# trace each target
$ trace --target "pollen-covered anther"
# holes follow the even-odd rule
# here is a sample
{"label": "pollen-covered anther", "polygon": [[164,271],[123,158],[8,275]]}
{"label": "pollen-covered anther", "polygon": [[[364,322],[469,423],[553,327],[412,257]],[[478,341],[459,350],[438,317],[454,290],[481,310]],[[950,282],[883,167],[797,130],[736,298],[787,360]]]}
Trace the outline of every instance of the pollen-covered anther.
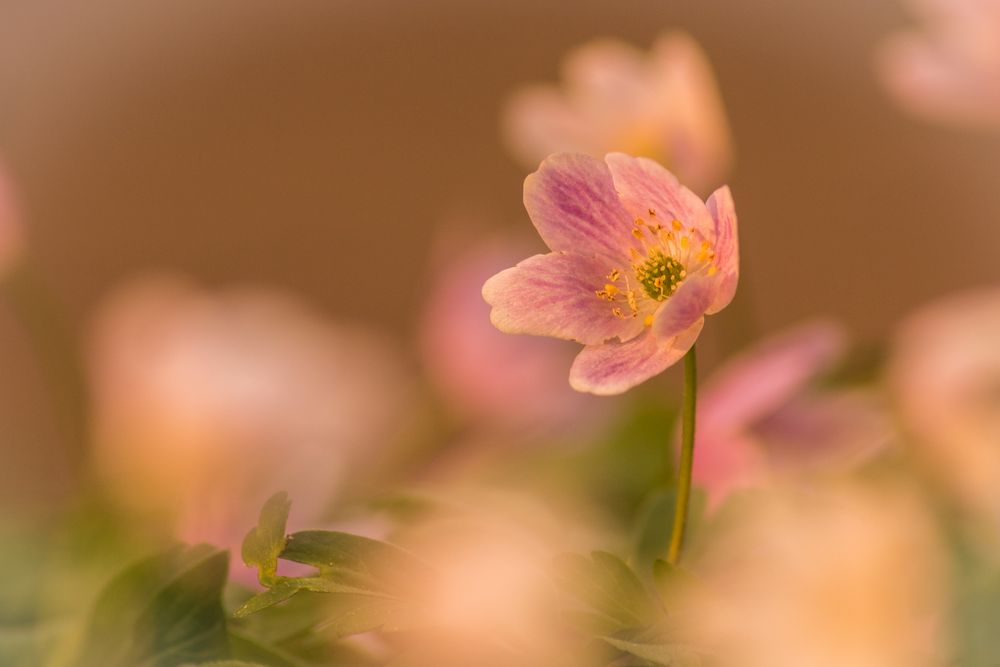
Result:
{"label": "pollen-covered anther", "polygon": [[684,228],[683,224],[678,220],[674,219],[671,223],[672,226],[675,231],[682,231]]}

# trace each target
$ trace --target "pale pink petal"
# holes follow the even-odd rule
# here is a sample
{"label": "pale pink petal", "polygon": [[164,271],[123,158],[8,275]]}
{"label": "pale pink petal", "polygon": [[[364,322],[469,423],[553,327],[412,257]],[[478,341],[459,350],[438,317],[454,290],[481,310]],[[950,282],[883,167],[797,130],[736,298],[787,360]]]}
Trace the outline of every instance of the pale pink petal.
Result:
{"label": "pale pink petal", "polygon": [[540,235],[551,250],[575,253],[579,255],[601,255],[623,265],[627,260],[629,248],[638,247],[636,239],[632,236],[633,220],[620,201],[608,167],[599,159],[581,154],[555,154],[546,159],[537,171],[527,177],[524,184],[524,203],[530,217]]}
{"label": "pale pink petal", "polygon": [[835,322],[821,320],[804,324],[779,335],[767,339],[734,358],[713,373],[703,387],[698,408],[698,424],[702,433],[735,432],[748,428],[753,422],[770,414],[792,399],[811,380],[842,356],[846,344],[843,329]]}
{"label": "pale pink petal", "polygon": [[703,318],[708,307],[716,297],[718,289],[718,281],[715,277],[700,273],[685,279],[675,293],[664,302],[656,312],[652,325],[652,331],[659,340],[669,340],[690,327],[697,321]]}
{"label": "pale pink petal", "polygon": [[727,185],[713,192],[706,204],[715,224],[715,241],[714,245],[716,254],[715,262],[719,272],[719,288],[715,298],[707,310],[707,315],[719,312],[731,302],[735,294],[739,276],[739,258],[737,218],[731,192]]}
{"label": "pale pink petal", "polygon": [[704,320],[700,319],[678,337],[667,341],[658,340],[651,332],[647,332],[625,343],[609,343],[602,345],[585,347],[577,356],[570,370],[570,384],[575,390],[602,395],[613,395],[622,393],[663,371],[681,359],[693,345],[704,324]]}
{"label": "pale pink petal", "polygon": [[636,218],[649,219],[651,209],[658,219],[668,221],[674,219],[701,232],[709,242],[713,240],[715,225],[704,203],[698,196],[681,184],[673,174],[656,162],[647,158],[635,157],[621,153],[609,153],[605,158],[622,203],[630,214],[629,223]]}
{"label": "pale pink petal", "polygon": [[595,292],[601,290],[612,267],[605,260],[560,253],[536,255],[490,278],[483,287],[483,297],[492,307],[491,320],[496,327],[507,333],[541,335],[577,341],[587,345],[598,345],[614,337],[627,341],[639,334],[643,327],[642,318],[619,318],[612,314],[612,304],[597,297]]}
{"label": "pale pink petal", "polygon": [[699,435],[700,423],[696,428],[696,441],[692,474],[695,485],[706,491],[708,498],[708,509],[713,510],[718,508],[729,494],[739,489],[752,486],[759,481],[764,473],[764,459],[759,445],[754,438],[745,433]]}
{"label": "pale pink petal", "polygon": [[526,166],[535,169],[544,158],[551,154],[561,152],[577,152],[593,154],[594,147],[603,143],[594,133],[599,129],[569,103],[559,89],[553,86],[530,86],[513,95],[504,110],[502,120],[503,134],[514,156]]}
{"label": "pale pink petal", "polygon": [[654,94],[652,100],[663,119],[667,162],[684,183],[700,194],[710,190],[721,182],[732,161],[731,140],[722,100],[707,56],[695,40],[686,33],[672,32],[657,40],[650,55]]}
{"label": "pale pink petal", "polygon": [[21,216],[15,195],[2,165],[0,165],[0,276],[15,264],[23,252],[24,241]]}

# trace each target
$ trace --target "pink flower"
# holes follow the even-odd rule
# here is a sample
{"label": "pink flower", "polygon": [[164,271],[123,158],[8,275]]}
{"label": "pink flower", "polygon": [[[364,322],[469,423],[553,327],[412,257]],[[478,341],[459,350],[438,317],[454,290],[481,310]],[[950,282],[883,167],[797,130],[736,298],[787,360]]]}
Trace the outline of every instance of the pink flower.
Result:
{"label": "pink flower", "polygon": [[721,101],[709,63],[696,42],[686,34],[675,32],[661,37],[647,55],[622,42],[610,40],[595,41],[572,52],[564,62],[564,87],[538,85],[526,88],[513,96],[504,115],[505,135],[512,151],[528,168],[534,168],[547,155],[558,152],[582,152],[596,156],[615,151],[650,157],[668,166],[699,193],[719,185],[732,159],[729,133]]}
{"label": "pink flower", "polygon": [[612,152],[603,161],[583,154],[557,154],[549,157],[524,183],[524,202],[531,219],[551,253],[533,256],[489,279],[483,287],[483,296],[492,307],[491,321],[504,332],[551,336],[585,344],[569,371],[571,387],[601,395],[619,394],[659,373],[679,360],[693,345],[704,324],[704,316],[718,312],[733,299],[738,279],[737,221],[729,188],[719,189],[704,203],[653,160]]}
{"label": "pink flower", "polygon": [[931,473],[969,514],[983,519],[995,526],[1000,525],[1000,344],[1000,287],[991,287],[957,294],[926,306],[903,323],[896,338],[888,376],[904,423],[913,436],[915,451]]}
{"label": "pink flower", "polygon": [[285,489],[294,495],[297,520],[315,526],[327,505],[350,478],[356,478],[390,435],[388,424],[398,423],[407,384],[391,346],[370,331],[326,320],[298,302],[269,291],[245,288],[211,294],[175,278],[143,279],[114,294],[99,312],[91,339],[90,354],[95,413],[95,465],[114,495],[130,508],[164,516],[182,539],[237,548],[269,494]]}
{"label": "pink flower", "polygon": [[789,469],[798,471],[815,466],[827,467],[854,463],[886,442],[891,431],[877,398],[864,389],[810,390],[810,384],[844,356],[845,338],[842,328],[832,322],[814,321],[789,329],[762,341],[716,370],[705,383],[699,399],[693,476],[696,483],[708,491],[710,505],[717,506],[730,492],[738,488],[760,484],[764,479]]}
{"label": "pink flower", "polygon": [[512,337],[499,332],[488,320],[489,307],[482,299],[481,286],[486,279],[523,256],[526,245],[507,238],[495,237],[473,244],[448,243],[447,260],[438,263],[422,318],[421,345],[427,372],[435,387],[457,415],[471,422],[498,427],[529,428],[562,425],[579,421],[595,411],[597,399],[574,392],[566,385],[565,370],[573,355],[558,341],[532,337]]}
{"label": "pink flower", "polygon": [[1000,2],[996,0],[910,0],[909,4],[925,23],[923,30],[910,30],[892,37],[883,47],[879,61],[882,76],[891,93],[910,111],[931,118],[978,125],[1000,126]]}
{"label": "pink flower", "polygon": [[21,216],[12,187],[5,171],[0,166],[0,276],[13,267],[22,253],[24,243]]}

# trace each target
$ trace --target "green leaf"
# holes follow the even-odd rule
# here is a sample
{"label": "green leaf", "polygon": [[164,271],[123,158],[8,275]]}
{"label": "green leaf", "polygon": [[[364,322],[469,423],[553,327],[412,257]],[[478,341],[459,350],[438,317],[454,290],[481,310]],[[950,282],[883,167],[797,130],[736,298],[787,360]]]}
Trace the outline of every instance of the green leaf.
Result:
{"label": "green leaf", "polygon": [[243,618],[289,599],[303,588],[297,584],[295,579],[281,580],[271,588],[252,597],[241,605],[233,614],[235,618]]}
{"label": "green leaf", "polygon": [[316,632],[325,632],[339,638],[378,629],[388,632],[398,632],[408,628],[410,624],[406,608],[398,601],[355,595],[330,595],[330,603],[324,611],[325,620],[316,625]]}
{"label": "green leaf", "polygon": [[606,636],[600,638],[614,648],[652,663],[666,667],[700,667],[704,664],[701,655],[691,647],[677,644],[638,643]]}
{"label": "green leaf", "polygon": [[291,504],[286,492],[279,492],[268,499],[261,511],[258,525],[250,530],[243,541],[241,551],[242,559],[247,565],[258,569],[258,578],[262,584],[267,585],[275,581],[278,559],[286,544],[286,526]]}
{"label": "green leaf", "polygon": [[[657,559],[663,559],[667,555],[674,519],[676,490],[672,488],[656,490],[648,496],[639,511],[634,533],[634,561],[644,577],[649,574],[649,567]],[[684,543],[689,547],[696,541],[703,524],[707,501],[706,493],[696,487],[692,492],[688,513],[687,532]]]}
{"label": "green leaf", "polygon": [[226,582],[229,553],[204,545],[189,548],[176,547],[144,560],[128,568],[111,581],[98,598],[89,619],[80,652],[74,664],[78,667],[174,667],[186,663],[229,658],[225,616],[221,601],[222,590]]}
{"label": "green leaf", "polygon": [[566,554],[558,558],[555,565],[556,580],[564,592],[584,603],[591,610],[590,620],[603,618],[609,621],[607,631],[611,632],[623,629],[648,627],[659,621],[659,607],[634,572],[618,557],[606,552],[594,551],[589,558],[576,554]]}
{"label": "green leaf", "polygon": [[301,531],[290,536],[281,557],[288,560],[317,567],[326,578],[364,589],[388,592],[411,577],[426,576],[429,568],[413,554],[391,544],[347,533],[331,531]]}

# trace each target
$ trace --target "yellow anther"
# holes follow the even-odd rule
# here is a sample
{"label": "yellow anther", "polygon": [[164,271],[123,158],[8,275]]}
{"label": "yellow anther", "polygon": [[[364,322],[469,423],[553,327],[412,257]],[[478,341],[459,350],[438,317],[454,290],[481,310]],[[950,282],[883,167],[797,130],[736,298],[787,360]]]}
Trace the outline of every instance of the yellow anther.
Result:
{"label": "yellow anther", "polygon": [[632,230],[632,232],[635,237],[639,239],[643,238],[643,232],[641,228],[636,228]]}
{"label": "yellow anther", "polygon": [[637,226],[642,226],[646,224],[644,220],[641,218],[636,218],[633,223]]}
{"label": "yellow anther", "polygon": [[607,277],[608,281],[614,282],[618,280],[621,274],[620,270],[614,268]]}
{"label": "yellow anther", "polygon": [[612,309],[612,313],[615,317],[620,319],[624,319],[624,314],[623,312],[620,308],[616,307]]}
{"label": "yellow anther", "polygon": [[647,327],[651,327],[653,322],[653,315],[647,315],[644,319],[644,325]]}
{"label": "yellow anther", "polygon": [[649,216],[654,217],[656,216],[655,210],[651,208],[648,209],[648,212]]}
{"label": "yellow anther", "polygon": [[703,241],[701,245],[701,249],[706,251],[711,249],[712,246],[710,242],[706,240],[707,241]]}
{"label": "yellow anther", "polygon": [[633,316],[634,317],[638,315],[638,308],[636,296],[634,291],[630,290],[626,293],[628,304]]}
{"label": "yellow anther", "polygon": [[607,294],[612,296],[618,293],[619,289],[613,284],[609,283],[604,286],[604,290]]}
{"label": "yellow anther", "polygon": [[681,248],[686,249],[689,247],[690,243],[690,238],[686,235],[681,237],[680,242]]}
{"label": "yellow anther", "polygon": [[707,274],[707,275],[711,276],[715,274],[717,271],[717,267],[713,265],[708,269]]}
{"label": "yellow anther", "polygon": [[682,223],[678,220],[674,219],[671,224],[674,230],[676,231],[680,231],[684,229],[684,227]]}
{"label": "yellow anther", "polygon": [[710,258],[711,255],[712,254],[702,249],[697,256],[697,261],[703,262]]}

